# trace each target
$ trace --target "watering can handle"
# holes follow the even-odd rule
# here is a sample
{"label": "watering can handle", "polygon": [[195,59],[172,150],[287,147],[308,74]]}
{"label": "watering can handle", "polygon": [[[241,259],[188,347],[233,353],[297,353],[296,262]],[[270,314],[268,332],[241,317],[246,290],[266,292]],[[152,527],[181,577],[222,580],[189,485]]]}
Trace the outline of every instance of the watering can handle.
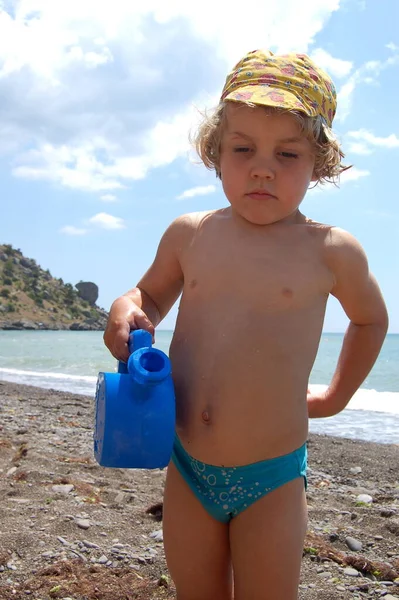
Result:
{"label": "watering can handle", "polygon": [[[139,349],[145,347],[152,347],[152,335],[148,332],[144,330],[140,329],[138,330],[130,331],[128,345],[130,354]],[[123,374],[128,374],[127,363],[120,361],[118,363],[118,373]]]}

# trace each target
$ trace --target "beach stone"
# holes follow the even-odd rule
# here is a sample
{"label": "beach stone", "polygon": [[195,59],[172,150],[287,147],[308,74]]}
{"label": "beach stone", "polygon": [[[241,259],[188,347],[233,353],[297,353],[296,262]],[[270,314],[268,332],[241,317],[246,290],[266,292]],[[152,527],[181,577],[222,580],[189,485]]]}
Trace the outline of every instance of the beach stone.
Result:
{"label": "beach stone", "polygon": [[114,501],[117,504],[122,504],[125,500],[125,494],[122,492],[121,492],[117,494]]}
{"label": "beach stone", "polygon": [[6,477],[10,477],[11,476],[17,471],[17,466],[16,468],[15,466],[11,468],[7,471],[6,476]]}
{"label": "beach stone", "polygon": [[74,487],[74,485],[70,484],[60,484],[58,485],[54,485],[52,486],[52,490],[53,492],[62,494],[66,495],[73,491]]}
{"label": "beach stone", "polygon": [[103,555],[97,560],[97,563],[101,564],[105,564],[109,561],[108,560],[107,556]]}
{"label": "beach stone", "polygon": [[362,472],[362,468],[359,466],[354,467],[350,468],[350,473],[354,475],[360,474]]}
{"label": "beach stone", "polygon": [[358,540],[352,537],[348,536],[347,538],[346,536],[345,542],[349,549],[356,552],[361,550],[362,548],[362,543]]}
{"label": "beach stone", "polygon": [[359,576],[359,572],[355,569],[350,567],[346,567],[343,572],[345,576],[357,577]]}
{"label": "beach stone", "polygon": [[69,542],[62,537],[61,536],[57,536],[57,540],[64,545],[69,545]]}
{"label": "beach stone", "polygon": [[390,594],[386,595],[384,597],[385,600],[399,600],[399,597],[398,596],[394,596]]}
{"label": "beach stone", "polygon": [[87,519],[79,519],[77,520],[76,521],[76,525],[80,528],[86,530],[90,528],[91,524],[89,520]]}
{"label": "beach stone", "polygon": [[96,544],[92,542],[86,540],[82,540],[82,544],[87,548],[99,549],[100,547]]}
{"label": "beach stone", "polygon": [[356,499],[358,503],[359,502],[369,504],[373,502],[373,497],[368,494],[359,494]]}
{"label": "beach stone", "polygon": [[162,530],[158,530],[153,532],[149,536],[157,541],[163,541],[163,532]]}

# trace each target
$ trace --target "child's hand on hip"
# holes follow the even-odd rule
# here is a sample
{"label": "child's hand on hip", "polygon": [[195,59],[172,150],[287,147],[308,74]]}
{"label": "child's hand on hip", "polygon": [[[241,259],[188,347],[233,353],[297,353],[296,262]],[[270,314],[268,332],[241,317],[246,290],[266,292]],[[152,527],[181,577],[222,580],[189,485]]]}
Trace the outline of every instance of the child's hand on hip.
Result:
{"label": "child's hand on hip", "polygon": [[307,393],[307,400],[308,414],[309,418],[319,418],[331,416],[328,412],[329,412],[329,406],[327,400],[327,395],[326,391],[313,391],[308,388]]}

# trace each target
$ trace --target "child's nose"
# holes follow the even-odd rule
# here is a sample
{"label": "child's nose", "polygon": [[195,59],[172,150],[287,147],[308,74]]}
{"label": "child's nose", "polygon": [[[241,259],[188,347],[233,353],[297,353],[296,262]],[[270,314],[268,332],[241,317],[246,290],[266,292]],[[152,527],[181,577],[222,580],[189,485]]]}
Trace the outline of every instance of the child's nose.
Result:
{"label": "child's nose", "polygon": [[271,160],[267,159],[263,159],[257,161],[252,167],[251,172],[251,176],[256,179],[264,178],[270,180],[275,178],[275,172],[274,167]]}

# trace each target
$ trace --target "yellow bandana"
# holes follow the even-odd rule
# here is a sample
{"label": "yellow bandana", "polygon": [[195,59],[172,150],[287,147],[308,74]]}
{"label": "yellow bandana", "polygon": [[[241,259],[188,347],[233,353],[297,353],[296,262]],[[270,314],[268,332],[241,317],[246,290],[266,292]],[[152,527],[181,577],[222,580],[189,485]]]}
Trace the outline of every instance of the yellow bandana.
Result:
{"label": "yellow bandana", "polygon": [[327,74],[315,65],[307,55],[299,54],[275,55],[267,50],[256,50],[249,53],[238,63],[227,77],[222,93],[221,100],[240,102],[249,102],[254,104],[300,111],[311,117],[320,115],[330,128],[336,111],[336,92],[333,82]]}

